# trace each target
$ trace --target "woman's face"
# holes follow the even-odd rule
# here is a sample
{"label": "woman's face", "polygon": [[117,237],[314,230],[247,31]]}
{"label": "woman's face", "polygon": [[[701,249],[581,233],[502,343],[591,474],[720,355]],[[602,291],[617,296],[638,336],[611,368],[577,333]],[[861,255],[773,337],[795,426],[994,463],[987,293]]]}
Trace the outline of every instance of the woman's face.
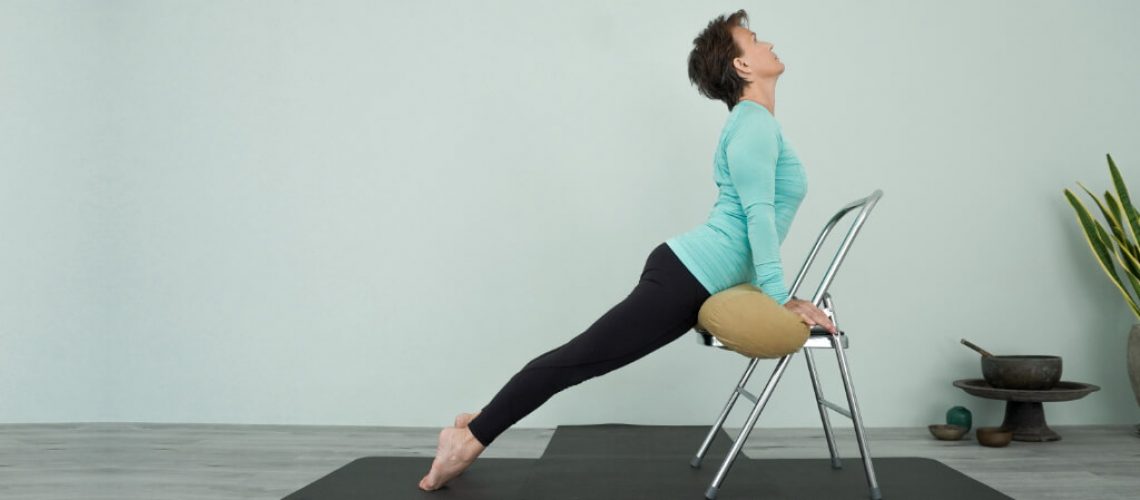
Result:
{"label": "woman's face", "polygon": [[772,50],[773,44],[758,39],[755,33],[749,29],[741,26],[735,26],[731,28],[733,37],[742,54],[733,61],[734,65],[741,77],[750,82],[759,78],[776,77],[783,73],[785,68],[783,64]]}

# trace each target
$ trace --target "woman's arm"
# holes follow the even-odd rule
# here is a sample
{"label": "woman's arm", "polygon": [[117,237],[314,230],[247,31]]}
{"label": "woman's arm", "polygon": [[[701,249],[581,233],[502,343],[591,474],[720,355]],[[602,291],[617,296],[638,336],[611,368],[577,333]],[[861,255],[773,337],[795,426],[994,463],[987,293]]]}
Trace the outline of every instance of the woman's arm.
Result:
{"label": "woman's arm", "polygon": [[779,127],[772,116],[762,113],[751,113],[738,117],[736,129],[729,138],[726,150],[729,174],[736,189],[747,218],[747,231],[756,277],[753,284],[781,305],[785,304],[790,298],[785,284],[780,255],[780,243],[775,214],[775,171],[779,153]]}

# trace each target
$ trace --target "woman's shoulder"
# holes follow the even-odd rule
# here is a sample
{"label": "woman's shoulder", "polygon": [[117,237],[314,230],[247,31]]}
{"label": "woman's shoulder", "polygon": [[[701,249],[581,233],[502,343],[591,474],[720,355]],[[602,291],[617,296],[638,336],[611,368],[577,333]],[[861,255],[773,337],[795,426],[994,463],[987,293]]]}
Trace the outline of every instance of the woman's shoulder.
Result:
{"label": "woman's shoulder", "polygon": [[738,120],[757,121],[778,124],[778,122],[772,113],[763,105],[751,100],[742,100],[735,105],[730,113],[730,117]]}
{"label": "woman's shoulder", "polygon": [[725,129],[725,138],[730,139],[736,136],[743,135],[752,136],[770,134],[780,134],[781,126],[772,114],[763,106],[753,101],[744,100],[735,105],[729,116]]}

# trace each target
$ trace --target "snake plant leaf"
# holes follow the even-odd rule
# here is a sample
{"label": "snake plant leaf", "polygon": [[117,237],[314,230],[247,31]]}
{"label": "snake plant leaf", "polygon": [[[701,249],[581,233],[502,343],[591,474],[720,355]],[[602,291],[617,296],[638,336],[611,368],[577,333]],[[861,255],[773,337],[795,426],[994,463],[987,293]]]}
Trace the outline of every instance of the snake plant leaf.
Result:
{"label": "snake plant leaf", "polygon": [[[1118,251],[1114,254],[1122,268],[1125,270],[1124,274],[1128,279],[1134,293],[1140,298],[1140,274],[1135,271],[1140,268],[1140,260],[1124,251],[1124,244],[1118,237],[1116,240],[1119,245]],[[1137,311],[1138,316],[1140,316],[1140,311]]]}
{"label": "snake plant leaf", "polygon": [[1075,210],[1078,221],[1081,225],[1086,235],[1086,238],[1095,256],[1113,280],[1119,284],[1119,279],[1116,275],[1111,256],[1105,246],[1110,243],[1105,241],[1101,238],[1101,232],[1097,230],[1099,223],[1093,219],[1085,207],[1070,190],[1065,189],[1064,193],[1066,197]]}
{"label": "snake plant leaf", "polygon": [[[1101,204],[1102,212],[1108,221],[1112,229],[1115,240],[1119,246],[1119,251],[1123,252],[1128,258],[1124,260],[1122,266],[1128,272],[1136,276],[1140,276],[1140,255],[1135,244],[1128,240],[1126,234],[1118,223],[1120,210],[1118,205],[1110,192],[1106,191],[1105,194],[1107,209]],[[1098,203],[1100,206],[1100,201],[1093,197]]]}
{"label": "snake plant leaf", "polygon": [[[1122,219],[1120,206],[1117,202],[1116,199],[1110,192],[1106,191],[1105,196],[1106,200],[1106,204],[1110,209],[1117,222]],[[1126,251],[1132,256],[1139,260],[1140,260],[1140,246],[1134,241],[1129,241],[1123,234],[1121,237],[1123,241],[1118,240],[1118,242],[1124,245]],[[1140,276],[1140,272],[1136,275]]]}
{"label": "snake plant leaf", "polygon": [[1120,258],[1118,259],[1121,263],[1122,267],[1126,273],[1132,276],[1140,277],[1140,259],[1133,253],[1126,249],[1127,242],[1124,242],[1113,236],[1118,245],[1117,252]]}
{"label": "snake plant leaf", "polygon": [[[1104,204],[1101,203],[1100,199],[1091,192],[1091,191],[1078,181],[1077,183],[1097,204],[1108,223],[1114,234],[1124,239],[1127,237],[1122,234],[1123,231],[1120,223],[1114,213],[1109,211]],[[1106,191],[1106,195],[1108,195],[1109,191]]]}
{"label": "snake plant leaf", "polygon": [[1076,196],[1070,190],[1065,189],[1064,194],[1076,212],[1076,216],[1086,235],[1086,240],[1102,268],[1125,297],[1136,315],[1140,318],[1140,309],[1125,289],[1119,277],[1116,273],[1112,258],[1109,251],[1105,247],[1108,243],[1108,233],[1100,226],[1099,222],[1092,218],[1088,211]]}
{"label": "snake plant leaf", "polygon": [[1113,182],[1119,196],[1121,204],[1125,210],[1127,221],[1133,233],[1133,240],[1140,238],[1140,216],[1132,203],[1126,186],[1115,163],[1109,153],[1107,157]]}
{"label": "snake plant leaf", "polygon": [[[1135,293],[1140,294],[1140,279],[1133,275],[1126,272],[1126,276],[1132,289]],[[1132,296],[1126,292],[1124,292],[1126,300],[1136,316],[1140,319],[1140,307]]]}
{"label": "snake plant leaf", "polygon": [[[1140,280],[1137,275],[1131,272],[1124,272],[1125,276],[1127,277],[1133,291],[1140,298]],[[1125,258],[1119,253],[1115,254],[1122,267],[1127,267]],[[1135,306],[1136,304],[1131,295],[1125,294],[1130,304],[1131,305]],[[1134,312],[1140,317],[1140,309],[1133,307]],[[1133,260],[1131,265],[1136,265],[1135,260]]]}
{"label": "snake plant leaf", "polygon": [[[1077,184],[1097,203],[1098,207],[1105,218],[1117,242],[1121,245],[1122,251],[1126,252],[1130,257],[1135,256],[1132,247],[1123,243],[1127,238],[1117,216],[1119,210],[1111,210],[1102,203],[1089,189],[1079,182]],[[1132,264],[1128,259],[1124,259],[1121,264],[1125,271],[1133,274],[1137,274],[1138,268]],[[1104,242],[1107,247],[1112,248],[1111,239],[1104,238]],[[1106,198],[1111,198],[1111,193],[1107,191],[1105,193]]]}
{"label": "snake plant leaf", "polygon": [[[1140,318],[1140,308],[1133,298],[1119,281],[1117,281],[1118,287],[1126,299],[1135,314]],[[1137,280],[1135,275],[1128,271],[1128,267],[1125,262],[1121,261],[1121,265],[1125,270],[1124,274],[1128,279],[1134,291],[1137,291]],[[1102,241],[1109,242],[1109,234],[1100,226],[1099,221],[1093,220],[1094,224],[1099,235]],[[1116,256],[1119,261],[1120,259],[1119,252],[1113,252],[1112,255]]]}
{"label": "snake plant leaf", "polygon": [[[1132,297],[1125,288],[1123,283],[1118,281],[1118,287],[1135,314],[1140,318],[1140,308]],[[1094,225],[1102,241],[1111,249],[1110,237],[1108,233],[1099,223],[1099,221],[1094,220]],[[1129,281],[1135,290],[1136,282],[1134,275],[1128,272],[1126,265],[1122,262],[1122,266],[1125,270],[1125,276],[1129,278]],[[1112,251],[1112,255],[1116,256],[1119,261],[1119,254]]]}
{"label": "snake plant leaf", "polygon": [[1135,254],[1126,249],[1129,242],[1121,240],[1118,236],[1112,236],[1117,244],[1118,261],[1119,261],[1126,274],[1136,277],[1140,277],[1140,261]]}
{"label": "snake plant leaf", "polygon": [[[1140,279],[1134,276],[1129,274],[1128,277],[1130,281],[1131,285],[1133,289],[1136,293],[1140,294]],[[1134,315],[1135,313],[1139,319],[1140,317],[1140,307],[1137,307],[1137,303],[1128,295],[1129,302],[1133,309]]]}

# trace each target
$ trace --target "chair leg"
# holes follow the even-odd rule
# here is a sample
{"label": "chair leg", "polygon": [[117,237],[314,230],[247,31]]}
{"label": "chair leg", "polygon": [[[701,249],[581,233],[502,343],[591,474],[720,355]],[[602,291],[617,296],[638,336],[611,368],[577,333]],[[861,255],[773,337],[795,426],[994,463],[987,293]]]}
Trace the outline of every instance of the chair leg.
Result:
{"label": "chair leg", "polygon": [[872,461],[866,440],[865,433],[855,393],[843,347],[838,336],[832,334],[830,338],[837,357],[844,384],[850,411],[854,425],[858,444],[863,461],[870,492],[871,500],[881,500],[882,496],[875,474]]}
{"label": "chair leg", "polygon": [[825,397],[814,362],[813,356],[810,348],[803,348],[809,371],[824,431],[827,444],[831,458],[831,465],[833,469],[842,469],[842,462],[840,459],[829,419],[828,409],[823,403]]}
{"label": "chair leg", "polygon": [[753,409],[750,413],[744,426],[713,480],[705,495],[706,499],[712,500],[716,498],[718,491],[737,456],[740,452],[748,436],[755,425],[758,418],[794,353],[784,356],[780,359],[773,373],[767,382]]}
{"label": "chair leg", "polygon": [[693,468],[699,468],[702,460],[706,454],[715,438],[718,434],[740,394],[739,390],[744,389],[758,363],[759,358],[752,358],[740,380],[730,396],[724,408],[698,450],[695,456],[691,459],[690,466]]}

